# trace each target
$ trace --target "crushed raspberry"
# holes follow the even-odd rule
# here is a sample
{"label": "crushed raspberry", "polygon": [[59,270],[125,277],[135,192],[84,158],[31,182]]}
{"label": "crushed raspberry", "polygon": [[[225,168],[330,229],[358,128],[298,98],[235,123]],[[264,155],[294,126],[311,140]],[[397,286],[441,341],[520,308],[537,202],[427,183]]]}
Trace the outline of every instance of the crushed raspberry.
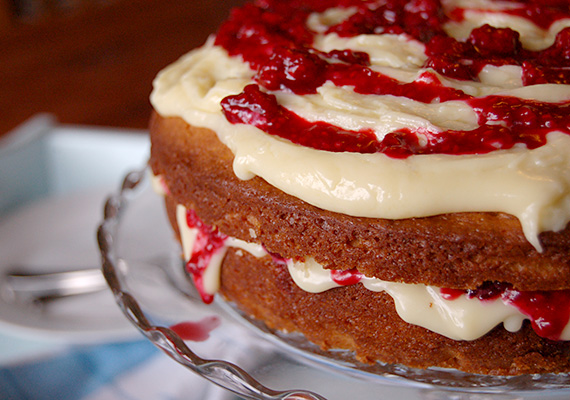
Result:
{"label": "crushed raspberry", "polygon": [[446,19],[441,10],[441,3],[437,0],[415,0],[409,1],[394,0],[384,2],[379,6],[371,7],[361,4],[356,13],[340,24],[330,27],[327,33],[336,33],[342,37],[349,37],[364,34],[376,34],[380,33],[391,34],[399,34],[406,33],[419,41],[426,42],[433,37],[443,33],[442,24]]}
{"label": "crushed raspberry", "polygon": [[496,56],[503,57],[511,57],[517,55],[522,48],[519,38],[520,37],[519,33],[509,28],[495,28],[487,24],[472,30],[467,42],[470,43],[475,51],[484,57],[492,57]]}
{"label": "crushed raspberry", "polygon": [[500,299],[505,303],[512,305],[517,308],[520,312],[530,319],[532,327],[539,336],[552,340],[559,340],[562,333],[570,319],[570,290],[542,291],[520,291],[513,288],[511,284],[500,282],[486,282],[478,288],[471,290],[466,290],[442,288],[440,292],[443,298],[447,300],[454,300],[464,295],[472,299],[475,298],[481,301],[490,301]]}
{"label": "crushed raspberry", "polygon": [[323,73],[328,63],[317,55],[308,51],[304,51],[280,47],[276,49],[274,53],[266,63],[260,66],[256,76],[256,81],[269,90],[279,90],[288,89],[299,95],[316,93],[316,88],[325,83],[326,77]]}
{"label": "crushed raspberry", "polygon": [[524,86],[539,83],[547,83],[570,84],[570,75],[568,71],[570,60],[570,28],[566,28],[559,32],[553,45],[541,51],[531,51],[522,48],[518,33],[508,28],[496,28],[489,25],[484,25],[473,30],[466,42],[461,42],[447,36],[436,36],[426,44],[426,53],[428,59],[425,65],[450,78],[465,80],[477,80],[477,76],[486,65],[500,66],[505,65],[517,65],[523,67],[522,79]]}
{"label": "crushed raspberry", "polygon": [[482,285],[475,289],[470,290],[466,291],[469,298],[476,298],[480,300],[494,300],[500,297],[507,290],[513,287],[509,284],[501,282],[484,282]]}

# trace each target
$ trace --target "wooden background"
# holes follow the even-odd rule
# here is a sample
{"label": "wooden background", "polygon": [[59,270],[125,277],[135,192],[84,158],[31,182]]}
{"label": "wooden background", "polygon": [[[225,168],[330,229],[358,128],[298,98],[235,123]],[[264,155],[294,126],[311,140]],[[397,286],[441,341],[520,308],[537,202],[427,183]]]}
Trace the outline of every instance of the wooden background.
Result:
{"label": "wooden background", "polygon": [[35,114],[42,112],[52,113],[60,123],[133,128],[145,128],[151,111],[148,99],[152,81],[157,72],[189,50],[202,44],[227,16],[231,7],[244,3],[243,0],[39,0],[0,0],[0,137]]}

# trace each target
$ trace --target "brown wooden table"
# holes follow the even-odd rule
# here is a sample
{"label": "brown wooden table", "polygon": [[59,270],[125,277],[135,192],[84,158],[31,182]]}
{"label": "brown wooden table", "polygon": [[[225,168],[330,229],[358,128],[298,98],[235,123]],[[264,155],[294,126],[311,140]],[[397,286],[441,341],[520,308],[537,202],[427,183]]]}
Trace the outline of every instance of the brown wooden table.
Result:
{"label": "brown wooden table", "polygon": [[231,7],[244,3],[244,0],[109,0],[105,2],[85,2],[91,6],[53,13],[35,18],[12,19],[4,17],[0,20],[0,135],[4,134],[36,113],[45,112],[51,113],[62,123],[135,128],[145,128],[151,111],[148,99],[153,78],[159,70],[189,50],[203,43],[227,16]]}

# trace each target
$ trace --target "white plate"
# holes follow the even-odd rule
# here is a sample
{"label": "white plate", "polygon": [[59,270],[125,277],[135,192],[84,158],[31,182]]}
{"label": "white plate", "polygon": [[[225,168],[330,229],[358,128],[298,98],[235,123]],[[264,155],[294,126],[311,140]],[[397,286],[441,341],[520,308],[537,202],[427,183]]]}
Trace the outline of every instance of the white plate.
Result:
{"label": "white plate", "polygon": [[[4,279],[4,273],[16,266],[25,266],[26,272],[48,272],[81,268],[98,267],[100,263],[96,240],[96,227],[101,218],[103,203],[106,197],[116,187],[102,187],[100,188],[39,200],[0,220],[0,279]],[[126,339],[140,337],[134,328],[127,322],[118,308],[109,290],[96,293],[71,297],[54,301],[42,309],[34,305],[12,304],[0,295],[0,330],[12,334],[32,336],[37,339],[54,340],[69,343],[87,343]]]}
{"label": "white plate", "polygon": [[[144,131],[65,125],[59,125],[53,116],[41,114],[32,118],[10,133],[0,139],[0,280],[6,271],[17,265],[24,266],[31,272],[42,272],[100,266],[100,258],[96,243],[96,228],[101,217],[104,198],[116,190],[125,171],[142,167],[148,158],[149,140]],[[0,296],[0,333],[4,336],[0,342],[0,363],[6,351],[13,353],[16,359],[21,352],[43,341],[50,343],[89,343],[135,337],[136,331],[125,322],[115,304],[111,295],[108,291],[90,295],[80,296],[58,301],[42,310],[29,306],[15,306]]]}

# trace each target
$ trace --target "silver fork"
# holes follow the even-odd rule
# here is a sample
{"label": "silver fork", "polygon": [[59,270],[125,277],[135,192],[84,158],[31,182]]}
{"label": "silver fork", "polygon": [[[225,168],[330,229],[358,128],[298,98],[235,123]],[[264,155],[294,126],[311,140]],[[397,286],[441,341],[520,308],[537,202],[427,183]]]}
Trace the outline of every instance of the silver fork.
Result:
{"label": "silver fork", "polygon": [[15,267],[12,271],[7,273],[0,282],[0,293],[5,301],[13,303],[45,303],[57,299],[77,295],[99,292],[108,288],[102,272],[99,268],[90,268],[60,272],[39,273],[25,272],[15,272],[23,269]]}
{"label": "silver fork", "polygon": [[[15,304],[29,304],[42,305],[58,299],[79,295],[93,293],[105,290],[109,288],[101,269],[96,267],[66,271],[50,272],[21,272],[27,270],[22,267],[13,267],[10,271],[0,278],[0,296],[7,302]],[[159,269],[164,273],[166,278],[179,293],[194,299],[199,298],[191,282],[191,278],[184,271],[182,262],[180,258],[172,255],[158,255],[145,260],[133,260],[133,262]],[[58,271],[54,267],[53,271]]]}

